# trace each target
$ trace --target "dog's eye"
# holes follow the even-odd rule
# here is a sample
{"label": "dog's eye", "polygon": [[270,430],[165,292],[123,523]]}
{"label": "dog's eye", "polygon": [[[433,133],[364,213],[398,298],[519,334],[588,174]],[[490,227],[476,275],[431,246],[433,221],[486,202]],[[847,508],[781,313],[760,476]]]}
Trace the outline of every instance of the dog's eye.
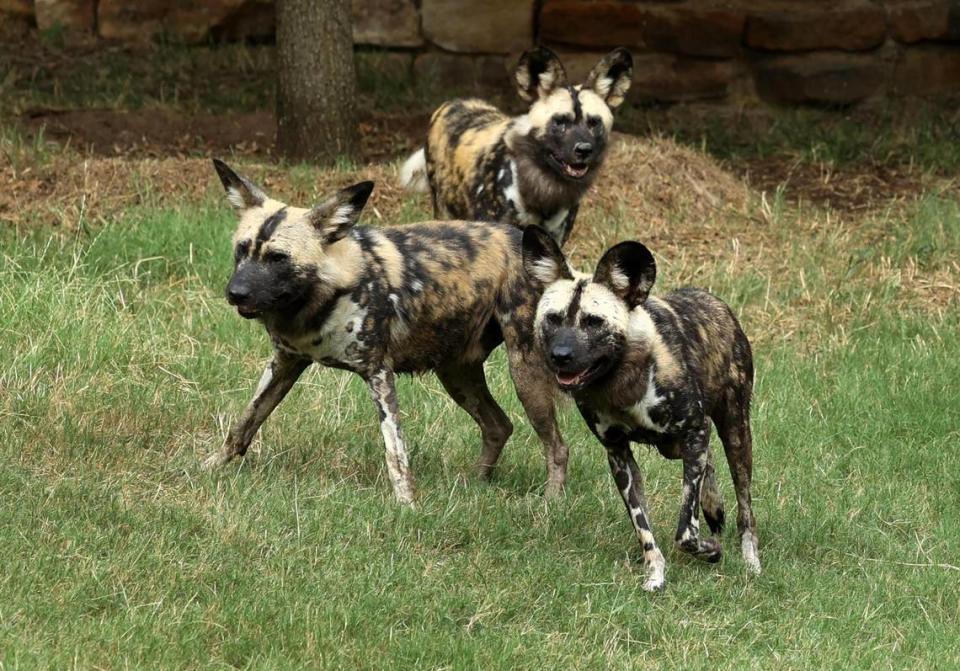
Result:
{"label": "dog's eye", "polygon": [[595,116],[591,116],[587,118],[587,123],[588,127],[592,130],[597,130],[602,124],[601,119]]}
{"label": "dog's eye", "polygon": [[552,117],[551,122],[554,129],[561,132],[565,130],[570,123],[570,119],[566,116],[559,115]]}
{"label": "dog's eye", "polygon": [[235,251],[235,261],[238,262],[248,255],[250,245],[250,241],[242,241],[237,244]]}
{"label": "dog's eye", "polygon": [[563,320],[563,316],[558,312],[553,312],[545,315],[545,319],[546,323],[552,326],[558,326],[562,324]]}
{"label": "dog's eye", "polygon": [[264,261],[269,262],[280,262],[288,260],[290,258],[287,253],[273,250],[266,252],[263,257]]}
{"label": "dog's eye", "polygon": [[605,321],[603,318],[596,315],[586,314],[581,319],[581,325],[585,328],[599,328],[605,325]]}

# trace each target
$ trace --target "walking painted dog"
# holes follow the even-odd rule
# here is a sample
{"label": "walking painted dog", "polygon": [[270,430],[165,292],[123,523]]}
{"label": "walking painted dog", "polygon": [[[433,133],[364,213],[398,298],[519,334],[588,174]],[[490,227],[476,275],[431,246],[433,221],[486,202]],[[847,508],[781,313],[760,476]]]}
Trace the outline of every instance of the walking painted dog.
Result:
{"label": "walking painted dog", "polygon": [[489,393],[482,364],[493,349],[505,341],[513,382],[530,421],[544,443],[548,466],[548,493],[556,492],[563,484],[568,453],[556,426],[552,397],[555,383],[540,361],[532,328],[541,285],[523,272],[520,248],[522,230],[507,224],[483,225],[458,221],[422,223],[384,229],[355,225],[374,185],[366,181],[344,189],[311,209],[291,207],[272,198],[217,159],[214,166],[240,219],[233,239],[235,269],[226,289],[226,297],[242,317],[261,321],[273,342],[274,353],[246,410],[230,429],[222,450],[206,459],[207,467],[218,466],[245,452],[259,428],[311,363],[349,370],[364,378],[376,406],[385,447],[388,471],[397,500],[410,503],[414,495],[405,442],[399,421],[395,374],[434,371],[449,394],[479,424],[483,443],[478,466],[481,477],[488,477],[514,427]]}
{"label": "walking painted dog", "polygon": [[[626,241],[607,250],[592,276],[574,276],[553,238],[534,226],[524,231],[523,255],[526,272],[547,285],[538,306],[535,327],[545,365],[552,370],[560,387],[573,396],[584,419],[607,451],[610,468],[642,546],[649,574],[644,587],[652,591],[664,586],[665,562],[651,531],[641,474],[630,449],[630,441],[652,444],[666,458],[683,460],[683,482],[679,522],[675,539],[678,548],[707,561],[719,561],[722,552],[718,537],[724,524],[724,510],[708,443],[711,419],[722,442],[734,484],[738,507],[737,526],[743,558],[750,571],[760,573],[755,520],[751,504],[752,446],[750,420],[753,368],[750,344],[728,305],[705,291],[687,287],[658,298],[648,295],[656,276],[655,261],[645,245]],[[698,523],[700,508],[714,537],[701,538]]]}
{"label": "walking painted dog", "polygon": [[531,105],[526,114],[511,118],[489,103],[476,99],[456,99],[443,104],[432,116],[425,146],[408,158],[401,171],[401,182],[411,190],[431,191],[435,218],[506,222],[522,227],[533,223],[543,226],[561,246],[571,233],[581,199],[593,182],[605,156],[613,123],[613,110],[621,104],[632,80],[632,57],[622,48],[612,51],[595,66],[583,84],[568,86],[563,66],[553,51],[541,47],[523,53],[514,74],[519,95]]}

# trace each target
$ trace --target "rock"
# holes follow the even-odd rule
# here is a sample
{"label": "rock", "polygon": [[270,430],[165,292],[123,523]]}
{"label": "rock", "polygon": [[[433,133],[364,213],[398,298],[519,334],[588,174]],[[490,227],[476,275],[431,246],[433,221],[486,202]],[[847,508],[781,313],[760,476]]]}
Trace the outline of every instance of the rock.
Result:
{"label": "rock", "polygon": [[598,2],[585,2],[581,0],[546,0],[540,15],[540,37],[545,43],[593,48],[624,46],[636,49],[649,49],[691,55],[714,57],[730,57],[738,52],[746,16],[744,11],[728,2],[705,2],[660,6],[653,6],[632,2],[603,0]]}
{"label": "rock", "polygon": [[219,23],[210,27],[209,32],[211,38],[218,42],[234,42],[248,40],[263,42],[272,40],[275,34],[276,22],[275,7],[273,2],[260,0],[245,3]]}
{"label": "rock", "polygon": [[35,0],[35,16],[38,29],[42,31],[49,30],[63,30],[65,34],[75,33],[92,33],[94,29],[94,23],[95,13],[94,0]]}
{"label": "rock", "polygon": [[640,26],[645,44],[655,50],[688,55],[720,58],[733,56],[740,50],[741,38],[745,23],[745,14],[742,10],[721,6],[679,6],[675,8],[663,8],[651,9],[648,20]]}
{"label": "rock", "polygon": [[413,0],[352,0],[353,38],[355,43],[381,46],[400,47],[416,47],[423,45],[423,39],[420,33],[420,24],[418,12]]}
{"label": "rock", "polygon": [[898,41],[905,43],[914,43],[925,40],[936,40],[941,41],[960,40],[960,0],[887,0],[885,4],[891,35]]}
{"label": "rock", "polygon": [[[733,60],[700,59],[669,54],[646,54],[634,55],[633,81],[627,96],[631,102],[642,105],[661,102],[676,102],[725,98],[729,92],[730,86],[740,71]],[[559,56],[564,65],[570,82],[580,83],[606,52],[560,52]]]}
{"label": "rock", "polygon": [[205,0],[193,3],[182,2],[172,3],[161,0],[140,0],[134,3],[123,0],[99,0],[97,8],[97,21],[99,33],[103,38],[131,42],[144,42],[160,34],[168,35],[185,43],[201,43],[223,26],[228,26],[236,19],[246,16],[272,16],[272,0]]}
{"label": "rock", "polygon": [[35,20],[32,0],[0,0],[0,41],[11,42],[22,39],[28,35]]}
{"label": "rock", "polygon": [[923,45],[906,48],[894,68],[893,79],[893,89],[896,94],[907,95],[930,95],[955,93],[960,87],[960,49],[943,45]]}
{"label": "rock", "polygon": [[453,54],[438,52],[427,52],[416,57],[413,65],[414,77],[418,82],[461,91],[468,91],[480,87],[506,90],[512,87],[512,79],[507,72],[507,60],[499,56],[480,56]]}
{"label": "rock", "polygon": [[505,54],[520,51],[529,47],[533,41],[534,0],[423,0],[421,8],[424,36],[433,43],[447,50],[458,52],[476,52],[496,54]]}
{"label": "rock", "polygon": [[670,55],[651,54],[641,56],[635,60],[634,71],[634,81],[627,97],[633,102],[639,104],[648,104],[652,102],[678,102],[725,98],[738,70],[733,61],[722,61]]}
{"label": "rock", "polygon": [[791,2],[772,4],[768,8],[750,12],[747,17],[744,41],[748,47],[772,51],[800,51],[824,49],[839,49],[849,51],[865,50],[875,48],[883,42],[886,34],[886,17],[882,7],[866,0],[847,0],[839,2]]}
{"label": "rock", "polygon": [[0,15],[7,16],[13,19],[17,19],[27,21],[32,21],[35,17],[33,0],[0,0]]}
{"label": "rock", "polygon": [[846,105],[861,101],[877,92],[888,74],[883,61],[876,56],[835,52],[825,52],[800,55],[780,56],[766,59],[758,63],[755,73],[756,90],[762,99],[780,103],[826,105]]}

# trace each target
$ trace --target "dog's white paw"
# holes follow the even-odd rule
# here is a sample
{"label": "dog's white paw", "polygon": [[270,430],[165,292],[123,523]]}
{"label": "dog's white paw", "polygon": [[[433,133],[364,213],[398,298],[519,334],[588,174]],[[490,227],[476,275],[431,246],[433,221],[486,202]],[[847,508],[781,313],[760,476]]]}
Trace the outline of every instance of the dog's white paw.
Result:
{"label": "dog's white paw", "polygon": [[749,530],[744,532],[741,542],[742,553],[743,559],[749,572],[754,575],[761,575],[761,567],[757,545],[757,537]]}
{"label": "dog's white paw", "polygon": [[209,455],[201,461],[201,470],[206,471],[211,471],[221,466],[229,460],[224,457],[223,453],[218,451]]}
{"label": "dog's white paw", "polygon": [[662,590],[665,585],[665,561],[659,550],[655,549],[655,555],[646,562],[647,569],[648,573],[647,578],[643,585],[643,589],[649,592],[654,592]]}
{"label": "dog's white paw", "polygon": [[662,591],[665,586],[665,581],[662,576],[658,578],[650,577],[643,584],[643,590],[650,592],[655,592]]}

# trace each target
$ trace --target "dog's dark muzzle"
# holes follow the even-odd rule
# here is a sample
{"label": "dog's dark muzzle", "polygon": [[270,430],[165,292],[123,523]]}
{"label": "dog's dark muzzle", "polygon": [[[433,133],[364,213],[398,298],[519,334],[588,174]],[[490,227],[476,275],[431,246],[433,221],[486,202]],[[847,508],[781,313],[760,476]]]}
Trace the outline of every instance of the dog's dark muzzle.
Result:
{"label": "dog's dark muzzle", "polygon": [[251,319],[259,315],[255,298],[255,273],[248,272],[244,269],[234,273],[225,290],[225,295],[229,304],[237,308],[238,313],[244,318]]}

